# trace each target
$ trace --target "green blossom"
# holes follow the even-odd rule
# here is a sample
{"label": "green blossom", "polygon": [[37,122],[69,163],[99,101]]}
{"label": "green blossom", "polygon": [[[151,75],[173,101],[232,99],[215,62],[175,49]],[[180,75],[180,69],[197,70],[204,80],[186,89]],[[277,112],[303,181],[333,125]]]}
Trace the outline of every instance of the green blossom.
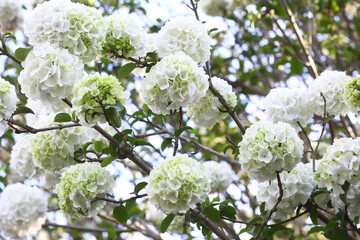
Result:
{"label": "green blossom", "polygon": [[360,76],[357,77],[352,79],[345,85],[345,90],[344,94],[346,101],[347,105],[356,110],[360,107]]}

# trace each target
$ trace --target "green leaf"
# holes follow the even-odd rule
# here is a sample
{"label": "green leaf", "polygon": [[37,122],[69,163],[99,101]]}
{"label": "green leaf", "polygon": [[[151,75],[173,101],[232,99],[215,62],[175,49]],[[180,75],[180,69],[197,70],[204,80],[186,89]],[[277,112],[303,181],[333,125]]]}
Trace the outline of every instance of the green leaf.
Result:
{"label": "green leaf", "polygon": [[16,49],[15,53],[15,57],[20,61],[24,61],[32,49],[33,48],[32,46],[28,48],[20,48]]}
{"label": "green leaf", "polygon": [[174,139],[170,138],[165,138],[161,145],[161,150],[164,151],[168,146],[172,145],[172,140]]}
{"label": "green leaf", "polygon": [[340,220],[341,224],[341,225],[346,226],[347,222],[345,220],[346,215],[346,211],[342,209],[342,210],[339,211],[336,215],[339,220]]}
{"label": "green leaf", "polygon": [[113,213],[114,218],[120,223],[122,224],[126,224],[127,221],[129,217],[128,212],[126,207],[122,205],[123,206],[116,207],[114,208]]}
{"label": "green leaf", "polygon": [[134,193],[137,194],[144,188],[149,184],[146,182],[141,182],[137,184],[134,189]]}
{"label": "green leaf", "polygon": [[260,206],[260,213],[263,215],[265,215],[265,202],[262,202]]}
{"label": "green leaf", "polygon": [[17,108],[12,115],[13,116],[19,114],[25,114],[29,113],[34,114],[34,112],[29,108],[22,105],[18,106],[17,107]]}
{"label": "green leaf", "polygon": [[132,199],[134,200],[127,201],[125,205],[125,206],[127,209],[129,213],[133,207],[136,203],[136,199]]}
{"label": "green leaf", "polygon": [[235,214],[236,216],[236,211],[233,207],[229,206],[224,206],[220,205],[219,210],[220,208],[220,212],[219,212],[221,216],[225,216],[231,219],[236,219]]}
{"label": "green leaf", "polygon": [[327,115],[326,122],[328,122],[334,118],[335,118],[335,115],[329,115],[328,117]]}
{"label": "green leaf", "polygon": [[72,120],[71,116],[67,113],[59,113],[55,116],[54,121],[55,122],[68,122],[72,121]]}
{"label": "green leaf", "polygon": [[315,209],[311,209],[310,212],[310,217],[314,225],[318,225],[318,211]]}
{"label": "green leaf", "polygon": [[205,237],[207,237],[210,232],[210,229],[203,225],[202,226],[202,235]]}
{"label": "green leaf", "polygon": [[108,234],[108,239],[109,239],[112,240],[110,239],[115,239],[117,235],[116,232],[112,227],[108,227],[107,229],[106,227],[106,230]]}
{"label": "green leaf", "polygon": [[94,147],[97,152],[102,152],[102,151],[104,147],[104,142],[102,141],[97,141],[94,143]]}
{"label": "green leaf", "polygon": [[150,146],[155,149],[155,148],[151,143],[146,141],[142,139],[139,139],[132,145],[137,146]]}
{"label": "green leaf", "polygon": [[182,127],[178,129],[174,132],[175,137],[179,137],[181,134],[183,132],[187,130],[191,130],[194,129],[188,126],[184,126],[186,127]]}
{"label": "green leaf", "polygon": [[307,235],[311,235],[309,234],[319,232],[321,231],[324,231],[325,228],[322,226],[314,226],[316,227],[312,227],[308,232]]}
{"label": "green leaf", "polygon": [[127,76],[128,75],[135,69],[136,65],[135,63],[129,63],[121,67],[118,73],[118,79],[121,79]]}
{"label": "green leaf", "polygon": [[216,223],[219,223],[221,221],[221,217],[218,210],[211,206],[204,208],[204,214],[212,221]]}
{"label": "green leaf", "polygon": [[290,61],[291,67],[291,72],[295,74],[301,75],[303,72],[303,68],[304,68],[303,64],[294,58],[293,57]]}
{"label": "green leaf", "polygon": [[160,226],[160,232],[162,233],[166,232],[166,231],[170,225],[173,220],[175,216],[174,214],[170,214],[166,217],[165,217]]}
{"label": "green leaf", "polygon": [[116,158],[112,156],[109,157],[104,159],[101,163],[101,167],[104,167],[108,166],[111,162],[115,160]]}
{"label": "green leaf", "polygon": [[119,114],[115,108],[111,107],[107,109],[105,109],[105,113],[110,122],[112,123],[114,127],[119,128],[121,125],[121,119]]}

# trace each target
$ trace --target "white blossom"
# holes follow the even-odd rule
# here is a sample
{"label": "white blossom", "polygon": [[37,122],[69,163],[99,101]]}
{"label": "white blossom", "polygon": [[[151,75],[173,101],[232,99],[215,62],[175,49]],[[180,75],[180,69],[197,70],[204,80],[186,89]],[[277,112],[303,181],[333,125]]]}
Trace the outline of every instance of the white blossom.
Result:
{"label": "white blossom", "polygon": [[181,51],[190,56],[195,62],[199,63],[203,63],[209,60],[210,54],[210,38],[207,32],[205,25],[198,21],[195,17],[191,16],[179,16],[168,20],[158,33],[157,50],[160,58],[164,57],[176,52]]}
{"label": "white blossom", "polygon": [[[211,127],[215,125],[219,120],[227,117],[228,113],[224,112],[225,109],[216,96],[209,90],[208,90],[205,96],[198,101],[190,105],[187,113],[189,117],[193,120],[196,125],[204,127]],[[232,87],[225,81],[216,77],[212,77],[212,83],[214,87],[221,95],[230,107],[232,108],[236,106],[237,102],[235,93],[232,91]]]}
{"label": "white blossom", "polygon": [[215,192],[221,193],[225,192],[232,182],[232,172],[231,168],[227,163],[223,162],[219,163],[215,161],[207,161],[202,164],[205,170],[206,175],[207,175],[211,185],[211,193],[217,193]]}
{"label": "white blossom", "polygon": [[132,57],[137,58],[142,54],[145,43],[146,37],[146,32],[144,28],[138,23],[133,15],[114,14],[106,18],[106,21],[109,27],[106,34],[106,39],[104,43],[102,53],[109,59],[115,61],[119,61],[122,60],[115,57],[114,53],[120,56],[124,56],[126,58]]}
{"label": "white blossom", "polygon": [[288,123],[298,131],[302,130],[301,129],[297,122],[299,122],[302,127],[306,127],[306,126],[311,119],[313,114],[308,107],[308,94],[306,89],[294,88],[293,89],[287,88],[277,88],[270,90],[270,92],[265,98],[265,114],[267,119],[275,123],[279,122],[279,121]]}
{"label": "white blossom", "polygon": [[100,12],[95,8],[86,6],[79,3],[73,3],[69,0],[52,0],[38,5],[31,13],[25,25],[25,32],[29,39],[29,43],[32,45],[38,45],[48,42],[59,47],[68,49],[69,52],[78,56],[86,63],[90,62],[100,55],[106,32],[107,26]]}
{"label": "white blossom", "polygon": [[147,193],[152,204],[159,209],[167,214],[171,213],[175,213],[179,211],[186,211],[190,208],[194,208],[196,204],[205,200],[210,190],[210,183],[205,174],[204,169],[200,163],[184,154],[178,154],[175,156],[168,156],[165,160],[155,165],[148,178],[148,182]]}
{"label": "white blossom", "polygon": [[105,197],[106,194],[111,193],[114,183],[114,179],[107,170],[101,167],[99,163],[84,163],[71,166],[61,177],[61,181],[56,187],[56,192],[58,195],[60,207],[63,213],[68,214],[73,218],[77,218],[79,214],[89,217],[97,215],[99,209],[103,208],[106,204],[105,201],[95,199]]}
{"label": "white blossom", "polygon": [[79,82],[74,86],[73,91],[74,93],[72,101],[74,111],[76,112],[82,125],[90,127],[99,123],[106,123],[106,119],[104,115],[104,109],[108,109],[110,105],[115,105],[117,101],[124,105],[128,99],[129,95],[120,84],[116,78],[112,76],[102,76],[97,73],[95,74],[86,76]]}
{"label": "white blossom", "polygon": [[13,32],[17,30],[17,29],[21,29],[24,21],[23,17],[21,1],[17,0],[1,0],[0,3],[0,28],[2,33],[9,32]]}
{"label": "white blossom", "polygon": [[[296,165],[294,169],[289,172],[283,171],[280,175],[280,179],[282,184],[283,194],[282,200],[278,206],[278,211],[274,214],[273,218],[278,219],[285,219],[289,213],[291,215],[298,206],[306,203],[316,186],[316,182],[313,177],[314,175],[310,164],[304,164],[301,162]],[[279,194],[280,194],[277,180],[275,180],[270,183],[266,181],[259,184],[257,200],[265,203],[265,209],[269,211],[273,208],[278,200]]]}
{"label": "white blossom", "polygon": [[42,224],[44,224],[46,219],[47,203],[48,198],[43,191],[35,187],[31,187],[20,183],[7,185],[6,187],[0,196],[0,232],[1,230],[8,239],[26,239],[27,237],[34,236],[41,228]]}
{"label": "white blossom", "polygon": [[349,80],[345,86],[345,90],[344,95],[346,100],[346,104],[356,113],[357,113],[359,108],[360,108],[360,76],[357,76],[357,77],[350,80]]}
{"label": "white blossom", "polygon": [[233,8],[234,1],[232,0],[201,0],[200,2],[200,6],[203,11],[208,15],[213,16],[223,16],[224,14],[225,13]]}
{"label": "white blossom", "polygon": [[326,110],[328,114],[339,115],[344,115],[348,113],[350,109],[346,104],[345,93],[345,86],[351,78],[347,76],[345,72],[325,70],[315,81],[311,82],[309,86],[308,93],[309,100],[308,101],[308,106],[311,111],[323,117],[324,113],[324,100],[320,93],[322,93],[326,100]]}
{"label": "white blossom", "polygon": [[16,108],[16,104],[18,101],[18,99],[15,91],[15,87],[11,84],[0,77],[0,137],[4,134],[6,125],[5,119],[9,119],[15,110]]}
{"label": "white blossom", "polygon": [[21,89],[27,97],[41,101],[45,105],[51,105],[59,103],[61,99],[66,98],[72,94],[72,89],[75,83],[83,78],[83,72],[84,66],[81,60],[77,56],[70,54],[67,49],[59,48],[55,48],[48,43],[46,43],[40,46],[36,46],[29,54],[26,59],[22,64],[24,68],[21,72],[18,79],[21,86]]}
{"label": "white blossom", "polygon": [[142,82],[142,95],[146,103],[152,111],[158,114],[169,114],[171,110],[177,110],[181,107],[186,107],[190,104],[194,103],[206,94],[208,87],[208,78],[203,69],[199,67],[190,57],[181,52],[177,52],[165,57],[153,67],[151,68],[150,72],[146,74],[146,78]]}
{"label": "white blossom", "polygon": [[239,145],[240,149],[239,160],[244,170],[247,171],[250,177],[260,181],[272,180],[276,178],[276,171],[280,172],[284,170],[289,171],[301,160],[304,148],[302,140],[298,136],[296,130],[288,124],[282,122],[274,123],[264,120],[255,123],[247,129]]}

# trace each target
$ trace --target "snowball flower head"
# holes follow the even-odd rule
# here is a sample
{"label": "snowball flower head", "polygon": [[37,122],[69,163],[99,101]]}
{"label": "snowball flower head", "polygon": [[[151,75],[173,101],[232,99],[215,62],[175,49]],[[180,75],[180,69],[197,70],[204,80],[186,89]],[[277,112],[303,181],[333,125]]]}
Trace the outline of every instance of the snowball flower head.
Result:
{"label": "snowball flower head", "polygon": [[109,27],[106,34],[106,39],[104,43],[102,53],[109,59],[116,61],[121,60],[114,55],[124,56],[125,58],[132,57],[138,58],[144,47],[146,36],[146,32],[144,28],[137,22],[133,15],[122,15],[117,14],[109,16],[105,19]]}
{"label": "snowball flower head", "polygon": [[171,110],[177,110],[181,107],[186,107],[190,104],[194,103],[206,94],[208,87],[208,78],[203,69],[198,66],[190,57],[181,52],[177,52],[165,57],[153,67],[151,68],[150,72],[146,74],[146,78],[142,82],[142,95],[146,103],[152,111],[158,114],[169,114]]}
{"label": "snowball flower head", "polygon": [[78,56],[86,63],[94,60],[96,56],[100,55],[107,27],[101,13],[95,8],[89,7],[79,3],[73,3],[69,0],[51,0],[51,1],[40,4],[32,11],[26,23],[25,30],[26,35],[29,37],[29,44],[34,45],[42,44],[49,42],[62,48],[68,49],[70,53]]}
{"label": "snowball flower head", "polygon": [[[52,171],[58,171],[65,167],[76,163],[73,159],[75,151],[80,149],[84,138],[86,134],[81,127],[73,127],[71,128],[59,129],[51,131],[46,131],[37,133],[31,137],[30,143],[32,151],[33,159],[36,166],[45,170]],[[50,115],[42,120],[35,125],[38,127],[49,127],[59,125],[54,123],[53,124],[54,115]]]}
{"label": "snowball flower head", "polygon": [[356,76],[358,77],[354,78],[347,82],[347,84],[345,85],[345,89],[344,96],[345,94],[346,103],[353,111],[357,113],[357,112],[360,107],[360,76]]}
{"label": "snowball flower head", "polygon": [[[205,96],[198,101],[190,105],[187,113],[189,117],[193,120],[196,125],[204,127],[211,127],[215,125],[219,120],[227,117],[228,115],[227,113],[223,112],[225,109],[216,96],[209,90],[208,90]],[[237,102],[235,93],[232,91],[232,87],[225,81],[217,77],[212,77],[212,83],[214,87],[221,95],[225,100],[230,107],[235,107]]]}
{"label": "snowball flower head", "polygon": [[302,140],[298,136],[296,130],[288,124],[282,122],[274,123],[263,120],[254,124],[247,129],[239,145],[240,149],[239,160],[244,170],[247,171],[250,177],[260,181],[272,180],[276,178],[276,171],[280,172],[284,170],[289,171],[301,160],[304,148]]}
{"label": "snowball flower head", "polygon": [[302,130],[298,124],[298,121],[301,126],[305,127],[312,117],[314,113],[309,110],[307,102],[308,102],[307,90],[305,89],[296,88],[292,89],[288,88],[276,88],[269,91],[271,92],[265,97],[265,114],[267,119],[275,123],[279,122],[279,121],[288,123],[298,131]]}
{"label": "snowball flower head", "polygon": [[360,158],[360,138],[353,139],[349,138],[342,138],[334,141],[333,145],[328,147],[327,152],[321,160],[316,170],[315,178],[318,182],[318,187],[326,187],[328,191],[332,190],[331,197],[338,197],[345,192],[344,191],[341,186],[345,184],[345,182],[350,182],[354,178],[358,178],[359,174]]}
{"label": "snowball flower head", "polygon": [[233,0],[201,0],[200,2],[200,6],[204,12],[208,15],[213,16],[222,16],[228,11],[232,9],[234,2],[233,4]]}
{"label": "snowball flower head", "polygon": [[5,120],[6,119],[10,118],[12,114],[15,110],[16,108],[16,104],[18,101],[18,99],[15,91],[15,87],[11,84],[0,77],[0,137],[4,134],[5,130],[6,123]]}
{"label": "snowball flower head", "polygon": [[157,50],[158,54],[161,58],[176,52],[181,51],[185,52],[188,55],[197,63],[203,63],[209,60],[210,54],[210,38],[207,32],[205,25],[198,21],[195,17],[191,16],[179,16],[168,20],[158,33]]}
{"label": "snowball flower head", "polygon": [[7,185],[6,187],[0,196],[0,231],[2,231],[7,238],[14,239],[26,239],[27,237],[34,236],[41,228],[42,224],[44,224],[46,219],[46,214],[48,202],[48,198],[42,190],[35,187],[31,187],[20,183]]}
{"label": "snowball flower head", "polygon": [[223,162],[219,163],[215,161],[207,161],[202,164],[205,170],[206,175],[207,175],[209,180],[211,183],[211,193],[216,193],[216,192],[220,193],[225,192],[232,182],[232,172],[230,167],[227,163]]}
{"label": "snowball flower head", "polygon": [[18,80],[22,88],[22,90],[28,98],[39,100],[46,105],[52,105],[71,95],[74,84],[82,78],[84,66],[81,60],[77,56],[70,54],[67,49],[53,47],[48,43],[38,46],[36,46],[29,54],[26,59],[22,64],[24,68],[21,72]]}
{"label": "snowball flower head", "polygon": [[321,92],[326,100],[326,110],[328,114],[339,115],[344,115],[348,113],[351,109],[346,105],[345,90],[345,86],[351,79],[345,72],[325,70],[318,78],[309,85],[308,94],[309,99],[308,104],[309,109],[316,114],[323,116],[324,112],[324,100],[321,95]]}
{"label": "snowball flower head", "polygon": [[67,171],[63,173],[60,183],[56,187],[56,192],[58,195],[60,208],[64,214],[68,214],[73,218],[77,218],[79,214],[89,217],[97,215],[99,209],[103,208],[106,205],[105,201],[95,200],[102,197],[111,192],[114,185],[114,179],[107,170],[101,167],[99,163],[84,163],[71,166]]}
{"label": "snowball flower head", "polygon": [[[292,214],[298,205],[305,204],[311,195],[316,186],[316,182],[313,177],[314,174],[311,168],[310,164],[304,164],[300,161],[290,173],[284,171],[280,173],[280,177],[282,185],[283,193],[283,197],[278,207],[278,211],[274,214],[274,218],[279,219],[286,219],[288,214]],[[265,203],[265,209],[269,211],[273,208],[278,200],[279,194],[279,189],[277,180],[270,183],[266,181],[259,184],[257,200]]]}
{"label": "snowball flower head", "polygon": [[175,213],[179,211],[186,211],[190,208],[194,208],[196,204],[205,200],[210,190],[210,183],[205,174],[204,169],[200,163],[184,154],[178,154],[175,156],[169,156],[162,162],[155,165],[148,178],[148,182],[147,193],[151,203],[155,205],[159,209],[168,214],[171,213]]}
{"label": "snowball flower head", "polygon": [[108,109],[110,105],[115,105],[118,101],[124,105],[128,99],[129,96],[127,92],[124,92],[124,88],[120,84],[116,78],[112,76],[102,76],[97,73],[95,74],[86,76],[79,82],[74,86],[73,90],[74,94],[72,100],[73,108],[76,112],[80,120],[80,124],[87,126],[91,126],[95,125],[99,123],[106,123],[103,108]]}
{"label": "snowball flower head", "polygon": [[0,29],[2,33],[9,32],[13,32],[22,27],[24,20],[23,18],[22,7],[21,1],[17,0],[4,0],[0,1]]}

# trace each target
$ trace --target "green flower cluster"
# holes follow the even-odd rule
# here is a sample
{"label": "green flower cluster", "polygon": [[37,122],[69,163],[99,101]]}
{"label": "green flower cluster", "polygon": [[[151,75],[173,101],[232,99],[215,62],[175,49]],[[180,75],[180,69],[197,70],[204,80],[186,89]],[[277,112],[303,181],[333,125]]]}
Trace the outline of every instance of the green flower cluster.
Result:
{"label": "green flower cluster", "polygon": [[115,105],[118,100],[121,104],[125,104],[128,98],[128,95],[115,77],[111,76],[101,76],[97,73],[95,74],[86,76],[79,82],[75,85],[73,89],[74,95],[72,102],[74,109],[78,116],[82,125],[88,126],[92,126],[99,123],[107,123],[104,115],[104,110],[109,108],[111,105]]}
{"label": "green flower cluster", "polygon": [[347,105],[349,106],[357,112],[357,110],[360,106],[360,76],[357,77],[352,79],[345,85],[345,90],[344,94],[346,101]]}
{"label": "green flower cluster", "polygon": [[60,207],[63,213],[68,214],[72,217],[77,218],[79,214],[89,217],[95,216],[100,208],[104,207],[106,201],[97,200],[97,198],[103,197],[108,193],[110,193],[114,185],[114,180],[108,171],[103,168],[97,163],[84,163],[71,166],[67,171],[63,173],[60,183],[56,187],[56,192],[58,195]]}
{"label": "green flower cluster", "polygon": [[166,160],[154,166],[153,170],[152,170],[148,179],[149,184],[147,190],[148,195],[151,203],[161,210],[166,213],[175,213],[179,211],[186,211],[190,208],[196,207],[196,204],[205,200],[210,191],[210,183],[205,174],[203,166],[197,161],[184,154],[179,154],[175,156],[168,156]]}

